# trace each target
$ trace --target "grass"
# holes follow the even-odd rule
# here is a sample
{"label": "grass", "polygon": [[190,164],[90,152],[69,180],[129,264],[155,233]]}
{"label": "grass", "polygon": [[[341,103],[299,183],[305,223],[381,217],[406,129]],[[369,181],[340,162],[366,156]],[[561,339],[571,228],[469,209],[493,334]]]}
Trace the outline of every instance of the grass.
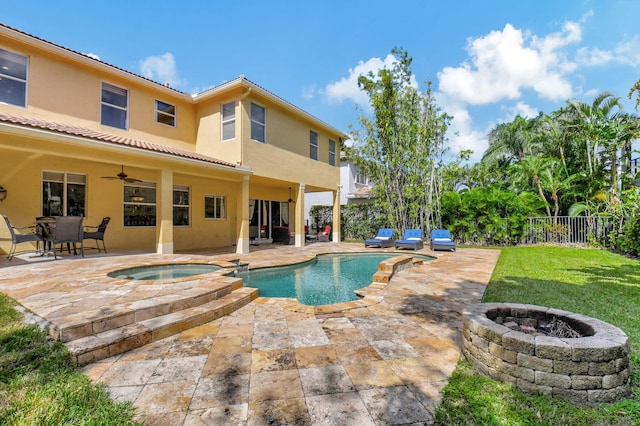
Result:
{"label": "grass", "polygon": [[575,405],[558,398],[527,396],[512,386],[476,375],[469,362],[461,361],[444,391],[443,400],[436,413],[439,424],[477,425],[639,425],[640,419],[640,262],[602,250],[543,246],[504,248],[484,296],[483,302],[502,302],[527,303],[558,308],[597,318],[620,327],[629,337],[631,348],[630,364],[632,397],[628,400],[615,404],[596,407]]}
{"label": "grass", "polygon": [[13,307],[14,301],[0,293],[0,425],[36,425],[41,426],[52,425],[130,425],[137,424],[132,420],[134,412],[131,404],[115,403],[110,399],[106,388],[92,383],[72,365],[70,354],[62,343],[50,341],[46,334],[37,327],[23,324],[20,320],[20,315]]}

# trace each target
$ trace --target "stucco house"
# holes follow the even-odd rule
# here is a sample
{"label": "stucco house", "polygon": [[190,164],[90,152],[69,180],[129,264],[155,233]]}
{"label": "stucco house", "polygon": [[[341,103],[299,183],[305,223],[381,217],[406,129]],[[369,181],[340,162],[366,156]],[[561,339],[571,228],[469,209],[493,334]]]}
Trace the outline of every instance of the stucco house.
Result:
{"label": "stucco house", "polygon": [[[242,76],[193,96],[96,59],[10,27],[0,24],[0,186],[6,190],[6,199],[0,203],[0,214],[7,215],[14,225],[30,225],[40,216],[84,216],[86,225],[97,225],[103,217],[111,217],[106,241],[109,248],[141,250],[160,253],[235,245],[238,253],[248,253],[252,242],[293,236],[296,246],[304,245],[304,193],[331,192],[334,206],[333,241],[340,241],[339,208],[340,175],[337,151],[347,135]],[[9,252],[8,229],[0,226],[0,251]]]}
{"label": "stucco house", "polygon": [[[345,157],[344,152],[341,152],[340,169],[340,205],[357,204],[369,204],[373,202],[371,195],[371,191],[374,185],[370,178],[358,167],[351,161]],[[309,193],[305,195],[305,220],[309,223],[311,222],[310,211],[313,206],[331,206],[333,202],[332,193]]]}

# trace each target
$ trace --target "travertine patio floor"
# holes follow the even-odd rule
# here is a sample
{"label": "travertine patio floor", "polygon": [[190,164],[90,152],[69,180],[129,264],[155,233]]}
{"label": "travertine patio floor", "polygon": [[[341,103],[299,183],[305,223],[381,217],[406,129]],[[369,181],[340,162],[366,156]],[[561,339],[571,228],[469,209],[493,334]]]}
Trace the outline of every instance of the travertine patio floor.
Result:
{"label": "travertine patio floor", "polygon": [[[437,259],[397,273],[386,287],[377,291],[381,301],[377,304],[326,314],[301,311],[290,300],[259,298],[230,315],[120,355],[86,366],[82,369],[93,381],[105,384],[116,400],[133,402],[140,420],[149,425],[261,425],[273,424],[346,425],[429,424],[434,421],[434,408],[440,400],[440,394],[460,356],[461,311],[465,305],[480,300],[499,256],[498,250],[460,249],[456,252],[432,252],[426,248],[419,253],[434,255]],[[254,267],[289,263],[311,257],[318,253],[364,251],[361,244],[316,243],[301,249],[290,246],[252,247],[252,254],[240,256],[227,251],[169,255],[115,253],[106,256],[93,254],[82,260],[69,255],[64,260],[32,262],[28,255],[11,262],[0,260],[0,290],[43,318],[61,308],[72,315],[101,303],[108,304],[125,295],[108,285],[99,271],[160,261],[211,261],[240,259]],[[142,287],[127,289],[127,298],[148,296],[150,290]],[[156,287],[153,291],[172,291]]]}

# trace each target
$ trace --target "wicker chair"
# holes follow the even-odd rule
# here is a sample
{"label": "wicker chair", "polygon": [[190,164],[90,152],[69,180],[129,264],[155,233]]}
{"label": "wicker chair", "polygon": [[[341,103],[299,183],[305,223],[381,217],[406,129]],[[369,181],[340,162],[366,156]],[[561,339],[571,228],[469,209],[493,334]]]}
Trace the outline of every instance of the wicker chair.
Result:
{"label": "wicker chair", "polygon": [[[95,226],[85,226],[84,228],[83,239],[93,239],[96,243],[96,247],[86,247],[92,249],[97,249],[99,252],[103,250],[107,253],[106,247],[104,241],[104,235],[106,231],[108,225],[110,221],[110,217],[104,217],[99,225]],[[102,241],[102,250],[100,247],[99,241]]]}
{"label": "wicker chair", "polygon": [[[36,242],[36,252],[38,252],[39,244],[43,240],[41,236],[35,231],[35,226],[31,226],[17,227],[12,225],[6,215],[2,215],[4,219],[9,230],[11,236],[12,246],[8,255],[8,259],[11,260],[15,254],[18,243],[19,244],[27,242]],[[28,229],[32,232],[23,232]]]}

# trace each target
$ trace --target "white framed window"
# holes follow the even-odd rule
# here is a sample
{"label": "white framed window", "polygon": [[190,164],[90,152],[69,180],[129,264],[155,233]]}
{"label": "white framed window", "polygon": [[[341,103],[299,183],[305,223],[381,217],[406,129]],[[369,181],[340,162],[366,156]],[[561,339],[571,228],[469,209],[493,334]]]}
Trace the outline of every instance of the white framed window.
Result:
{"label": "white framed window", "polygon": [[22,107],[26,107],[28,57],[10,52],[0,48],[0,103],[8,104]]}
{"label": "white framed window", "polygon": [[329,165],[334,166],[336,165],[336,142],[332,140],[329,140]]}
{"label": "white framed window", "polygon": [[143,182],[129,183],[125,182],[123,193],[123,222],[125,227],[156,227],[156,185],[152,182]]}
{"label": "white framed window", "polygon": [[188,186],[178,185],[173,185],[173,226],[190,226],[190,189]]}
{"label": "white framed window", "polygon": [[251,102],[251,139],[259,142],[266,143],[266,112],[265,108],[261,106]]}
{"label": "white framed window", "polygon": [[156,115],[156,122],[170,126],[175,127],[176,119],[176,106],[162,101],[157,100],[155,101]]}
{"label": "white framed window", "polygon": [[114,86],[104,82],[102,84],[101,107],[101,124],[127,130],[128,106],[128,90]]}
{"label": "white framed window", "polygon": [[221,108],[222,112],[221,116],[222,136],[222,140],[229,140],[235,138],[235,102],[231,102],[229,103],[223,104]]}
{"label": "white framed window", "polygon": [[310,131],[310,158],[314,160],[318,160],[318,135],[315,131]]}
{"label": "white framed window", "polygon": [[355,182],[359,184],[368,184],[368,175],[359,168],[356,168],[355,173]]}
{"label": "white framed window", "polygon": [[221,195],[205,195],[205,219],[226,219],[226,197]]}
{"label": "white framed window", "polygon": [[86,208],[86,175],[66,172],[47,171],[43,171],[42,176],[42,216],[85,216]]}

